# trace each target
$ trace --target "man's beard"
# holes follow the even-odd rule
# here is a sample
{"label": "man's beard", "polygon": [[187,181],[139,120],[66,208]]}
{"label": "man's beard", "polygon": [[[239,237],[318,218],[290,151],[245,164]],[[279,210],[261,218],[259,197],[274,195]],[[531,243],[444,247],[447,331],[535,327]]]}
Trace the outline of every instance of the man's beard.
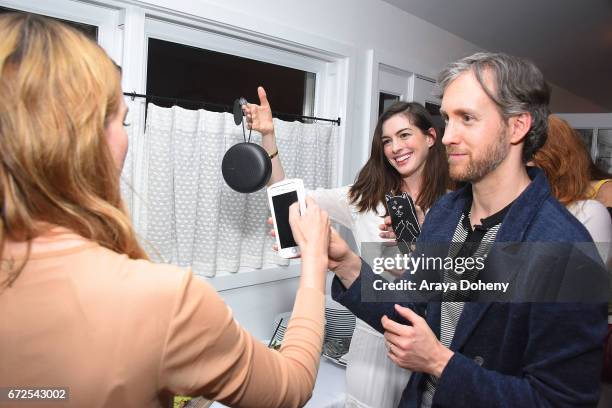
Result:
{"label": "man's beard", "polygon": [[[453,180],[463,182],[475,182],[479,181],[492,171],[496,169],[509,153],[510,146],[506,143],[508,136],[505,126],[500,132],[498,141],[486,147],[479,159],[473,159],[471,154],[468,153],[469,161],[465,169],[450,165],[449,168],[450,176]],[[449,152],[447,147],[447,153]]]}

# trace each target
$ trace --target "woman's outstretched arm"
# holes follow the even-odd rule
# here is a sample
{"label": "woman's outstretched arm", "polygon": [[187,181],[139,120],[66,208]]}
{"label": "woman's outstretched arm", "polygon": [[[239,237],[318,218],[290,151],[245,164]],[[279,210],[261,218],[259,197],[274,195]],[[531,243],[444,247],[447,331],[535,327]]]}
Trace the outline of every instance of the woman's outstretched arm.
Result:
{"label": "woman's outstretched arm", "polygon": [[270,179],[268,185],[275,183],[284,179],[285,175],[280,159],[280,154],[277,147],[272,115],[271,109],[264,88],[260,86],[258,89],[259,105],[249,103],[242,106],[247,119],[247,127],[262,134],[262,146],[272,158],[272,174]]}

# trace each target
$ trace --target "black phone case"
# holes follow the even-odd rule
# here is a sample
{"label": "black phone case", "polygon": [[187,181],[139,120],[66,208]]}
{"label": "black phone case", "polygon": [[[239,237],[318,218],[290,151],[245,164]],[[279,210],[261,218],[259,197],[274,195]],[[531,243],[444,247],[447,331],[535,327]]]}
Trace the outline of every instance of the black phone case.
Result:
{"label": "black phone case", "polygon": [[394,196],[387,193],[385,196],[388,212],[391,218],[393,230],[394,230],[398,244],[402,253],[406,253],[410,252],[410,248],[416,241],[421,232],[420,227],[416,213],[416,208],[412,199],[405,191],[402,195]]}

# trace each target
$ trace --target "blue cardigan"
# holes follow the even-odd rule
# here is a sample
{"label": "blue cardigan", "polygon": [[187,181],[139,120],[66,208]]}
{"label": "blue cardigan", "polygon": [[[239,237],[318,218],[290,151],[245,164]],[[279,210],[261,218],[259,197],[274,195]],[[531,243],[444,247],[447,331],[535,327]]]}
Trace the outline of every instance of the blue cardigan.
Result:
{"label": "blue cardigan", "polygon": [[[607,329],[607,307],[604,303],[530,302],[516,302],[517,297],[491,301],[485,297],[466,303],[450,347],[455,353],[439,379],[433,402],[433,407],[562,407],[593,406],[598,402],[599,380],[603,355],[603,342]],[[606,272],[595,251],[572,248],[574,242],[592,242],[588,232],[550,193],[549,185],[542,171],[532,168],[527,171],[532,181],[511,207],[496,237],[496,242],[506,243],[527,242],[558,242],[548,250],[533,250],[537,243],[517,251],[501,246],[494,247],[487,260],[487,266],[482,274],[493,280],[510,274],[517,293],[523,293],[536,286],[534,293],[552,301],[572,299],[566,289],[582,285],[581,278],[593,275],[587,290],[599,281],[603,290],[594,295],[598,298],[609,298],[609,284],[603,284]],[[411,308],[424,317],[439,339],[440,333],[440,298],[435,296],[427,302],[390,302],[388,298],[382,298],[375,302],[361,301],[362,287],[371,287],[373,280],[380,279],[364,261],[359,278],[346,290],[336,276],[332,284],[332,296],[378,331],[384,332],[380,320],[384,314],[398,322],[407,323],[394,311],[393,304],[398,303]],[[419,241],[423,245],[429,242],[450,242],[466,202],[471,199],[471,185],[441,198],[430,210],[426,218]],[[402,395],[399,407],[420,407],[426,375],[415,371]],[[560,280],[561,284],[550,285],[544,280],[535,278],[559,270],[560,263],[563,270],[580,271]]]}

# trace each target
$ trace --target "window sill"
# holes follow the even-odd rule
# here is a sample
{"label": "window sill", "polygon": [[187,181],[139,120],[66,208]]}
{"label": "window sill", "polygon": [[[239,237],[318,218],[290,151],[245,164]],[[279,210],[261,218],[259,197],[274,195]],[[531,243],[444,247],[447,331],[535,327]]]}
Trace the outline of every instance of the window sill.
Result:
{"label": "window sill", "polygon": [[277,281],[299,277],[300,273],[301,264],[299,260],[292,260],[289,266],[266,265],[263,269],[257,269],[241,270],[236,273],[230,273],[218,275],[212,278],[204,278],[219,292],[245,287],[264,284]]}

